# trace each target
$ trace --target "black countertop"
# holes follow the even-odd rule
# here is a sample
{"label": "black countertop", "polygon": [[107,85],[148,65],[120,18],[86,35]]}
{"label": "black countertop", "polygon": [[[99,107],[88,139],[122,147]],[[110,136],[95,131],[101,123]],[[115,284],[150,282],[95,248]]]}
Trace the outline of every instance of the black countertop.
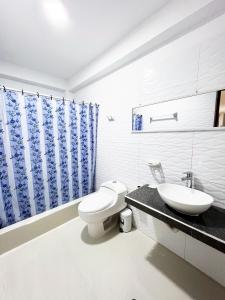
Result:
{"label": "black countertop", "polygon": [[169,207],[161,198],[157,190],[153,188],[148,187],[148,185],[145,185],[126,195],[126,202],[131,205],[174,227],[197,239],[222,252],[225,253],[225,209],[220,208],[215,206],[211,206],[207,211],[198,216],[188,216],[180,213]]}

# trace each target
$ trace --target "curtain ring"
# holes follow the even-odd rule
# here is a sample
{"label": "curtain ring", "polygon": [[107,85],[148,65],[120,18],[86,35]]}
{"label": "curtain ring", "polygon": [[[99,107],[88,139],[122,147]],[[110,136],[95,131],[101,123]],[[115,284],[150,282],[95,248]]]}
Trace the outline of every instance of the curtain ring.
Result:
{"label": "curtain ring", "polygon": [[37,96],[39,99],[39,92],[37,92]]}
{"label": "curtain ring", "polygon": [[3,86],[3,91],[6,92],[6,89],[4,85]]}

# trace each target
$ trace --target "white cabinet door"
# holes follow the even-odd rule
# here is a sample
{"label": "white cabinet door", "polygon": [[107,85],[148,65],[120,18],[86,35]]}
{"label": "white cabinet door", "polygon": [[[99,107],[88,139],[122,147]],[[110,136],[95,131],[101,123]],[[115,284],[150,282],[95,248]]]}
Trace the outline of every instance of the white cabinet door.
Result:
{"label": "white cabinet door", "polygon": [[191,237],[187,235],[186,236],[185,259],[187,261],[206,274],[211,277],[222,285],[225,286],[225,254]]}

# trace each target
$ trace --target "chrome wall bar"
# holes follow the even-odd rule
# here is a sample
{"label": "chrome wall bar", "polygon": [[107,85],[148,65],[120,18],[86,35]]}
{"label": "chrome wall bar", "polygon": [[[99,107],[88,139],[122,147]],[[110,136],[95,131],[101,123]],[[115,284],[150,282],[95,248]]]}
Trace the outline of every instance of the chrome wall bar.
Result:
{"label": "chrome wall bar", "polygon": [[178,119],[178,114],[176,111],[176,113],[165,115],[150,117],[150,123],[154,122],[155,121],[160,121],[169,120],[173,120],[173,119],[177,121]]}

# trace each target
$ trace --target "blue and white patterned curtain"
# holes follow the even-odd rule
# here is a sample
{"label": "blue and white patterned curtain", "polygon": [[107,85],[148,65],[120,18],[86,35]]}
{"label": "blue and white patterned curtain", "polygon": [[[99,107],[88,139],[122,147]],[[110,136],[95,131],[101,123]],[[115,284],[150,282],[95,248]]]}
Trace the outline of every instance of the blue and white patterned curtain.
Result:
{"label": "blue and white patterned curtain", "polygon": [[21,93],[10,90],[0,91],[0,227],[6,226],[53,208],[94,191],[95,177],[97,131],[99,107],[95,104],[81,104],[43,96],[38,97],[32,94]]}
{"label": "blue and white patterned curtain", "polygon": [[134,112],[133,116],[132,129],[132,130],[139,131],[143,130],[143,116],[140,114],[135,114]]}

